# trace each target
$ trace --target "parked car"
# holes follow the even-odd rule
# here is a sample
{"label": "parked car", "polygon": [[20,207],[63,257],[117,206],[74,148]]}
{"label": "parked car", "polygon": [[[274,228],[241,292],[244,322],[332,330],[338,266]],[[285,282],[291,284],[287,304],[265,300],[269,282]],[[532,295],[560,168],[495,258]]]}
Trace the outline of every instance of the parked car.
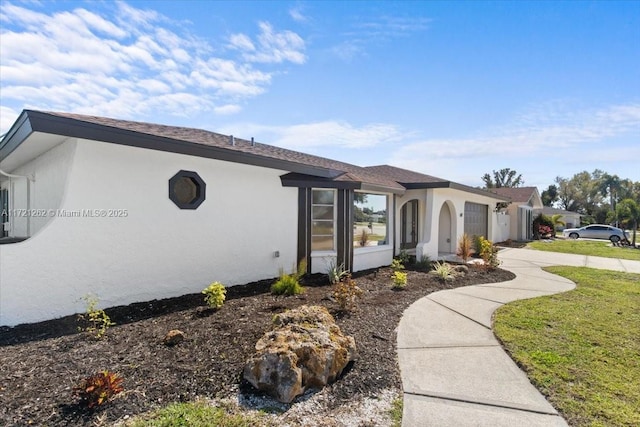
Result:
{"label": "parked car", "polygon": [[579,228],[571,228],[563,230],[563,236],[574,239],[581,238],[603,239],[608,240],[614,243],[618,243],[622,240],[629,240],[628,234],[624,231],[618,228],[612,226],[600,224],[593,224]]}

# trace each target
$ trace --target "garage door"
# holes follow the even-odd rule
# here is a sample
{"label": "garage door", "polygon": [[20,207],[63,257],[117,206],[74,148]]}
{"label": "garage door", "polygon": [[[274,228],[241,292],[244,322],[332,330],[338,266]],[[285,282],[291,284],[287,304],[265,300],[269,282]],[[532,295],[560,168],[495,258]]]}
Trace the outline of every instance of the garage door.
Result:
{"label": "garage door", "polygon": [[488,205],[479,204],[470,202],[465,202],[464,223],[464,231],[470,236],[483,236],[488,239]]}

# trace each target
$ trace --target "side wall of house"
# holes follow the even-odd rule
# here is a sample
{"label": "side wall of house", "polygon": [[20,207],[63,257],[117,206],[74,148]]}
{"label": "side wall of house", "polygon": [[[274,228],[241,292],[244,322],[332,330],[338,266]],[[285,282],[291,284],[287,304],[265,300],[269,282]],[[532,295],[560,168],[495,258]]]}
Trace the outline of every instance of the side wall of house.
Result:
{"label": "side wall of house", "polygon": [[[279,177],[284,171],[176,154],[84,140],[78,140],[72,165],[57,162],[57,167],[69,169],[65,194],[58,208],[68,215],[53,218],[31,238],[21,243],[1,245],[0,250],[0,325],[12,325],[49,319],[83,311],[86,307],[81,297],[92,294],[98,297],[100,308],[198,292],[213,281],[234,285],[277,276],[280,267],[289,268],[296,262],[297,208],[297,189],[282,187]],[[196,210],[180,210],[168,197],[170,179],[180,170],[195,171],[206,184],[206,199]]]}

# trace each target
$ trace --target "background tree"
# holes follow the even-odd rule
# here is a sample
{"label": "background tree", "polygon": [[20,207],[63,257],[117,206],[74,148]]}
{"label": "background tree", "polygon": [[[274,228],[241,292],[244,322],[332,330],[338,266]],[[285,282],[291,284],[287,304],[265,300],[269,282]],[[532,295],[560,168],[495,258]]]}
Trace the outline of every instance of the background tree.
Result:
{"label": "background tree", "polygon": [[541,196],[542,202],[544,206],[552,206],[558,199],[558,188],[557,186],[552,184],[548,186],[547,190],[543,190]]}
{"label": "background tree", "polygon": [[493,176],[487,173],[483,175],[481,179],[482,179],[485,184],[485,188],[517,187],[521,186],[524,182],[521,174],[517,174],[517,171],[513,170],[509,168],[505,168],[498,171],[493,170],[492,172]]}
{"label": "background tree", "polygon": [[588,217],[588,222],[596,221],[596,217],[602,221],[606,220],[606,209],[603,217],[601,211],[603,198],[601,192],[600,179],[602,172],[597,170],[592,174],[586,171],[575,174],[572,178],[568,179],[560,177],[555,178],[558,188],[558,196],[561,207],[566,210],[577,212]]}
{"label": "background tree", "polygon": [[636,245],[636,232],[640,218],[640,207],[636,201],[630,198],[628,198],[619,202],[616,208],[616,212],[617,216],[621,221],[625,222],[628,227],[632,228],[632,244],[634,248]]}

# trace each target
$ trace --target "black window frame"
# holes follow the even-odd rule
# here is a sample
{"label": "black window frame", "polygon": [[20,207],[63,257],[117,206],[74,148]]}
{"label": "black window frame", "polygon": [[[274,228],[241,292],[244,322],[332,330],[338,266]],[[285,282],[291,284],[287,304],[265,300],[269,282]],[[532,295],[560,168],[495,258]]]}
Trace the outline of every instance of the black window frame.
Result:
{"label": "black window frame", "polygon": [[[168,188],[170,200],[180,209],[193,210],[197,209],[206,199],[206,184],[196,171],[179,170],[173,177],[169,179],[169,184]],[[175,186],[179,180],[183,179],[184,177],[192,181],[196,188],[196,196],[190,201],[185,203],[185,202],[180,201],[174,190]]]}

